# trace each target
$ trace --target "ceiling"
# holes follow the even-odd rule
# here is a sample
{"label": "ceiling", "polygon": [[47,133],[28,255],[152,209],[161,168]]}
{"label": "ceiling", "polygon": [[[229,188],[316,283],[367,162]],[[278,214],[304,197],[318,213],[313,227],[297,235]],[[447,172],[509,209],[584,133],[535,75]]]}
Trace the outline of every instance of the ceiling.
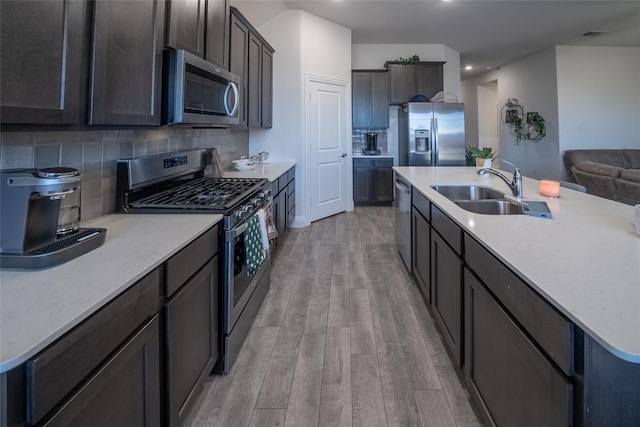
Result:
{"label": "ceiling", "polygon": [[[231,4],[239,8],[256,27],[286,9],[300,9],[351,29],[353,44],[443,44],[459,52],[461,67],[472,65],[472,70],[461,70],[461,78],[464,79],[503,65],[532,53],[555,45],[624,46],[640,47],[640,0],[610,1],[575,0],[571,1],[515,0],[490,1],[486,0],[385,0],[232,0]],[[588,32],[606,32],[601,35],[589,37],[581,36]]]}

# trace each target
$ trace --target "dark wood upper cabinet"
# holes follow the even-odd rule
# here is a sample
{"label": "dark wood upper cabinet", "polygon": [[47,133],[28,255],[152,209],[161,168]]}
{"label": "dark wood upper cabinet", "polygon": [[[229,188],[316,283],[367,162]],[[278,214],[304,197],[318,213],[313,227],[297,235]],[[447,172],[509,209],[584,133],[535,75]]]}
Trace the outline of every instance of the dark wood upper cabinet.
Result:
{"label": "dark wood upper cabinet", "polygon": [[224,68],[229,70],[229,48],[230,26],[230,9],[228,0],[209,0],[207,4],[207,13],[205,37],[205,58],[206,60]]}
{"label": "dark wood upper cabinet", "polygon": [[84,121],[82,114],[85,95],[86,74],[83,62],[83,55],[86,37],[86,20],[87,4],[83,1],[2,1],[2,11],[0,21],[1,41],[0,100],[1,108],[0,115],[2,123],[15,124],[78,124]]}
{"label": "dark wood upper cabinet", "polygon": [[352,73],[352,129],[387,129],[389,126],[389,77],[387,71],[374,71],[354,70]]}
{"label": "dark wood upper cabinet", "polygon": [[230,52],[230,71],[241,77],[240,112],[240,126],[247,126],[253,128],[268,128],[272,126],[272,100],[273,56],[274,50],[237,9],[231,7]]}
{"label": "dark wood upper cabinet", "polygon": [[393,105],[400,105],[408,102],[414,96],[420,94],[431,98],[437,93],[443,90],[443,66],[444,62],[419,62],[406,65],[393,61],[387,61],[384,66],[389,70],[390,88],[390,103]]}
{"label": "dark wood upper cabinet", "polygon": [[164,35],[164,20],[165,4],[164,0],[151,0],[147,1],[99,1],[94,3],[93,32],[90,77],[90,91],[88,123],[96,125],[160,125],[161,117],[161,89],[162,55]]}
{"label": "dark wood upper cabinet", "polygon": [[248,61],[249,33],[249,28],[233,13],[230,20],[230,40],[229,63],[229,70],[234,74],[240,76],[240,85],[239,89],[240,93],[239,107],[239,127],[247,127],[247,104],[246,100],[247,86],[247,79],[248,75],[247,70]]}
{"label": "dark wood upper cabinet", "polygon": [[205,57],[205,44],[206,6],[207,0],[169,0],[167,3],[167,14],[166,18],[167,34],[167,46],[177,49],[184,49],[200,57]]}
{"label": "dark wood upper cabinet", "polygon": [[229,0],[170,0],[167,4],[167,35],[166,46],[176,49],[183,49],[228,70],[229,20]]}

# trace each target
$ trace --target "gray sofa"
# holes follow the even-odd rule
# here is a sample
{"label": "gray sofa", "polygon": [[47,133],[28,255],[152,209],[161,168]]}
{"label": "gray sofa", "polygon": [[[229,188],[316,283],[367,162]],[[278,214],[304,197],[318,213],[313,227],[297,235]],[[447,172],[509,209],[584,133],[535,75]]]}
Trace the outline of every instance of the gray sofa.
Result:
{"label": "gray sofa", "polygon": [[567,150],[562,157],[570,180],[586,187],[588,193],[631,205],[640,204],[640,149],[582,149],[578,150]]}

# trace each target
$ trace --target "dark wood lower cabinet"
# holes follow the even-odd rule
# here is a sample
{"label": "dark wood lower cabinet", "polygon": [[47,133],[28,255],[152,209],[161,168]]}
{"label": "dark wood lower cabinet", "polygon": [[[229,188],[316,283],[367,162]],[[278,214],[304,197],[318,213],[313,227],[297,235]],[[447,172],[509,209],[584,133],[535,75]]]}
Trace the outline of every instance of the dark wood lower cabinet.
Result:
{"label": "dark wood lower cabinet", "polygon": [[160,371],[159,316],[156,315],[110,358],[54,415],[42,424],[49,427],[60,426],[106,426],[156,427],[161,425],[160,396]]}
{"label": "dark wood lower cabinet", "polygon": [[458,255],[434,229],[431,233],[431,306],[434,318],[443,336],[445,344],[453,357],[456,367],[462,367],[463,337],[462,326],[462,261]]}
{"label": "dark wood lower cabinet", "polygon": [[412,240],[413,250],[413,272],[420,289],[427,304],[431,304],[431,287],[430,283],[431,245],[431,234],[430,225],[426,218],[414,207],[412,210],[412,224],[413,236]]}
{"label": "dark wood lower cabinet", "polygon": [[167,411],[167,426],[177,426],[181,424],[198,395],[204,381],[208,377],[219,357],[219,327],[218,298],[219,294],[218,265],[218,258],[216,255],[165,304],[165,341],[166,345],[165,360],[165,384]]}
{"label": "dark wood lower cabinet", "polygon": [[353,161],[353,195],[354,205],[389,205],[393,200],[393,158],[355,158]]}
{"label": "dark wood lower cabinet", "polygon": [[528,427],[551,426],[573,426],[573,386],[561,372],[537,347],[502,308],[499,304],[470,271],[465,268],[464,276],[465,290],[465,376],[472,399],[478,404],[488,425]]}

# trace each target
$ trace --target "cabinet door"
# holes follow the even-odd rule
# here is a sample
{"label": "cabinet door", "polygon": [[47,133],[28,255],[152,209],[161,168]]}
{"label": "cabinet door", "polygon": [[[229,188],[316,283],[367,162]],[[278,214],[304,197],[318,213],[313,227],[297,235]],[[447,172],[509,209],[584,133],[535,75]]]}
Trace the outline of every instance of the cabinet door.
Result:
{"label": "cabinet door", "polygon": [[248,64],[249,30],[247,26],[242,22],[236,16],[232,14],[230,20],[230,41],[229,64],[229,68],[232,73],[240,76],[240,85],[239,90],[240,94],[239,105],[239,127],[247,127],[248,73]]}
{"label": "cabinet door", "polygon": [[278,208],[275,219],[276,223],[276,228],[279,235],[283,235],[287,227],[287,210],[286,206],[287,194],[286,188],[279,192],[278,197]]}
{"label": "cabinet door", "polygon": [[431,236],[431,301],[434,317],[443,335],[445,343],[458,367],[462,367],[462,261],[454,251],[437,232],[432,231]]}
{"label": "cabinet door", "polygon": [[165,4],[163,0],[141,1],[99,1],[94,3],[94,13],[90,86],[89,124],[116,125],[159,125],[161,118],[161,78]]}
{"label": "cabinet door", "polygon": [[375,192],[373,200],[377,202],[393,202],[393,169],[385,167],[383,168],[375,168],[374,179],[375,180],[374,185]]}
{"label": "cabinet door", "polygon": [[572,426],[572,385],[537,348],[503,310],[471,272],[465,268],[464,276],[465,288],[465,375],[471,396],[481,409],[489,425],[533,427],[542,426]]}
{"label": "cabinet door", "polygon": [[352,72],[352,128],[357,129],[369,129],[371,124],[371,117],[372,113],[371,109],[372,101],[372,86],[371,82],[372,76],[372,72]]}
{"label": "cabinet door", "polygon": [[410,98],[417,94],[417,84],[416,86],[417,71],[415,65],[390,64],[389,67],[390,93],[390,103],[394,105],[400,105],[408,102]]}
{"label": "cabinet door", "polygon": [[373,198],[373,194],[374,168],[367,168],[357,167],[353,169],[353,190],[354,204],[368,204]]}
{"label": "cabinet door", "polygon": [[0,79],[1,83],[0,94],[1,105],[0,120],[4,123],[51,124],[78,124],[84,121],[81,112],[83,108],[84,91],[86,75],[82,67],[83,42],[86,34],[84,30],[86,3],[82,1],[2,1],[0,22],[1,40]]}
{"label": "cabinet door", "polygon": [[372,72],[371,77],[371,129],[385,129],[389,128],[389,72]]}
{"label": "cabinet door", "polygon": [[412,225],[413,233],[412,237],[413,253],[413,272],[420,289],[426,302],[431,304],[430,276],[430,249],[431,245],[430,236],[430,225],[417,209],[412,208]]}
{"label": "cabinet door", "polygon": [[229,68],[229,49],[230,25],[229,0],[207,0],[207,13],[205,37],[205,59],[210,62],[227,69]]}
{"label": "cabinet door", "polygon": [[250,33],[249,36],[248,59],[248,84],[247,97],[248,119],[248,126],[255,128],[261,127],[261,107],[262,81],[261,76],[262,42],[254,34]]}
{"label": "cabinet door", "polygon": [[430,99],[437,93],[443,90],[443,65],[439,63],[422,63],[417,66],[417,93],[425,95]]}
{"label": "cabinet door", "polygon": [[47,427],[60,426],[132,426],[155,427],[161,425],[160,382],[159,320],[157,315],[109,359],[49,420],[42,424]]}
{"label": "cabinet door", "polygon": [[167,11],[167,46],[176,49],[184,49],[204,59],[205,51],[205,32],[206,0],[168,0]]}
{"label": "cabinet door", "polygon": [[261,84],[261,127],[266,128],[272,128],[272,116],[273,86],[272,82],[273,78],[273,52],[263,45],[262,52],[262,61]]}
{"label": "cabinet door", "polygon": [[168,426],[180,426],[193,403],[198,396],[198,390],[211,372],[219,357],[218,296],[218,257],[215,256],[184,286],[176,294],[165,306],[165,318],[167,381],[166,388],[168,408]]}

